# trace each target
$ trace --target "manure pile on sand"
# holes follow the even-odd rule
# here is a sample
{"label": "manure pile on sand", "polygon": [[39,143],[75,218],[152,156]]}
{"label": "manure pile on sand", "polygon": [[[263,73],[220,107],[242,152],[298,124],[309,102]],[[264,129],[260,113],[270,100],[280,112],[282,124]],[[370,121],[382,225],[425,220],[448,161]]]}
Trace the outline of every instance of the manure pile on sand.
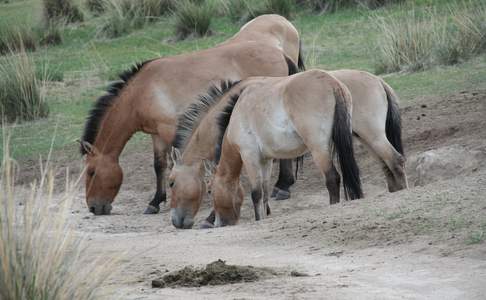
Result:
{"label": "manure pile on sand", "polygon": [[182,269],[165,274],[160,279],[152,280],[152,287],[156,288],[175,287],[179,286],[186,287],[197,287],[209,285],[220,285],[245,282],[253,282],[273,276],[277,275],[276,272],[268,268],[259,268],[251,266],[245,266],[229,265],[224,261],[218,260],[208,264],[203,268],[200,269],[189,266]]}

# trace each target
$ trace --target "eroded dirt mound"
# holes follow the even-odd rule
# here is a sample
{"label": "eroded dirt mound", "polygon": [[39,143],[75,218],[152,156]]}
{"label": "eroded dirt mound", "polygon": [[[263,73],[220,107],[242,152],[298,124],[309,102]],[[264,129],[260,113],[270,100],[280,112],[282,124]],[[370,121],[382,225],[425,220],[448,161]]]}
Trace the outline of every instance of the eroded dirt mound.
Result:
{"label": "eroded dirt mound", "polygon": [[189,266],[179,270],[169,273],[158,279],[152,281],[152,287],[157,288],[174,287],[178,286],[189,287],[197,287],[209,285],[220,285],[244,282],[253,282],[276,274],[277,273],[267,268],[259,268],[251,266],[246,266],[228,265],[224,260],[218,260],[211,263],[207,264],[205,268],[199,269]]}

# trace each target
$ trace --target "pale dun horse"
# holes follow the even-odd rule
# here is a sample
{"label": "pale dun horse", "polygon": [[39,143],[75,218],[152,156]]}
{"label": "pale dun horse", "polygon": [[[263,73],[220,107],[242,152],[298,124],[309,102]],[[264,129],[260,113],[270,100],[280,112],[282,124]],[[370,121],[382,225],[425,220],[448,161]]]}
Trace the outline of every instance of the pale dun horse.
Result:
{"label": "pale dun horse", "polygon": [[330,74],[320,70],[311,70],[287,77],[273,78],[264,78],[253,84],[246,86],[239,96],[234,96],[232,101],[219,118],[221,145],[219,151],[219,161],[212,184],[213,203],[216,217],[215,226],[233,225],[238,222],[244,195],[240,182],[240,175],[244,166],[251,185],[251,196],[255,210],[255,217],[257,221],[267,214],[267,205],[269,197],[269,184],[273,159],[289,159],[298,157],[309,151],[325,179],[331,203],[339,202],[340,194],[340,177],[332,161],[335,155],[341,170],[345,195],[351,199],[363,197],[358,167],[354,157],[351,120],[352,106],[351,95],[347,87]]}
{"label": "pale dun horse", "polygon": [[[214,145],[218,143],[219,130],[217,117],[226,107],[231,100],[232,95],[240,93],[245,86],[264,80],[260,77],[254,77],[237,84],[229,82],[222,82],[220,86],[213,86],[208,93],[199,97],[179,120],[174,146],[183,150],[182,155],[175,150],[172,156],[174,165],[169,176],[169,183],[171,187],[171,217],[173,225],[178,228],[191,228],[204,196],[206,185],[205,178],[213,178],[212,166],[216,158],[216,150]],[[367,72],[356,70],[336,70],[329,73],[345,84],[351,93],[353,101],[352,125],[354,134],[366,145],[370,148],[372,154],[378,157],[383,166],[388,184],[388,188],[392,192],[407,188],[407,182],[404,167],[405,160],[401,138],[401,123],[397,96],[393,89],[380,78]],[[200,227],[211,227],[214,223],[214,210]]]}

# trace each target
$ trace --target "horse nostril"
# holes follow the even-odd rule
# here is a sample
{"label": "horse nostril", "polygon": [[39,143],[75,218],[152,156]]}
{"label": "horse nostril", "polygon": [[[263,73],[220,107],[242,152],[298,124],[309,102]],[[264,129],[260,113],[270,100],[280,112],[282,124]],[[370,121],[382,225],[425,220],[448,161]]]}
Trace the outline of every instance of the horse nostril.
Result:
{"label": "horse nostril", "polygon": [[89,211],[94,214],[95,212],[95,208],[96,207],[92,206],[90,208],[89,206]]}

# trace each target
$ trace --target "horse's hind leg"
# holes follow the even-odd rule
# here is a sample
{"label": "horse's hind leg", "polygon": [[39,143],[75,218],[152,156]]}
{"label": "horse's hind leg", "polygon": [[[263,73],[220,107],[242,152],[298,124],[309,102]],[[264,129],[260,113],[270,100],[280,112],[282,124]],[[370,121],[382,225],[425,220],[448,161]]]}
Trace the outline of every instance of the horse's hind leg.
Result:
{"label": "horse's hind leg", "polygon": [[253,203],[255,215],[255,220],[258,221],[265,217],[263,204],[264,190],[264,183],[263,170],[265,166],[261,164],[261,160],[258,156],[258,154],[253,153],[249,153],[245,155],[241,153],[242,158],[248,178],[250,182],[251,186],[251,198]]}
{"label": "horse's hind leg", "polygon": [[265,211],[265,215],[270,215],[271,213],[270,207],[268,202],[269,198],[269,192],[271,176],[272,171],[273,161],[272,159],[267,159],[263,165],[262,173],[263,181],[263,203]]}
{"label": "horse's hind leg", "polygon": [[329,194],[330,204],[334,204],[339,203],[340,199],[340,176],[335,167],[332,161],[332,157],[330,151],[327,149],[319,149],[315,150],[310,150],[314,161],[320,170],[322,175],[325,177],[326,185]]}
{"label": "horse's hind leg", "polygon": [[408,183],[405,171],[405,160],[403,156],[395,150],[393,146],[388,141],[384,135],[382,138],[370,140],[363,140],[375,153],[382,161],[384,164],[384,171],[387,181],[388,188],[390,192],[395,192],[404,189],[408,188]]}
{"label": "horse's hind leg", "polygon": [[327,172],[325,172],[326,186],[329,192],[330,198],[330,205],[334,204],[339,203],[340,199],[340,186],[341,180],[340,176],[331,160],[330,163],[331,165]]}
{"label": "horse's hind leg", "polygon": [[156,192],[153,199],[149,204],[144,213],[145,214],[157,214],[160,210],[160,203],[166,202],[166,191],[165,174],[165,170],[167,167],[167,160],[166,156],[167,152],[167,148],[165,143],[161,138],[156,135],[152,135],[154,154],[154,168],[156,176]]}
{"label": "horse's hind leg", "polygon": [[285,200],[290,198],[290,192],[289,188],[295,183],[294,175],[292,169],[292,159],[280,159],[279,162],[279,174],[278,179],[273,189],[271,197],[275,197],[277,201],[278,200]]}

